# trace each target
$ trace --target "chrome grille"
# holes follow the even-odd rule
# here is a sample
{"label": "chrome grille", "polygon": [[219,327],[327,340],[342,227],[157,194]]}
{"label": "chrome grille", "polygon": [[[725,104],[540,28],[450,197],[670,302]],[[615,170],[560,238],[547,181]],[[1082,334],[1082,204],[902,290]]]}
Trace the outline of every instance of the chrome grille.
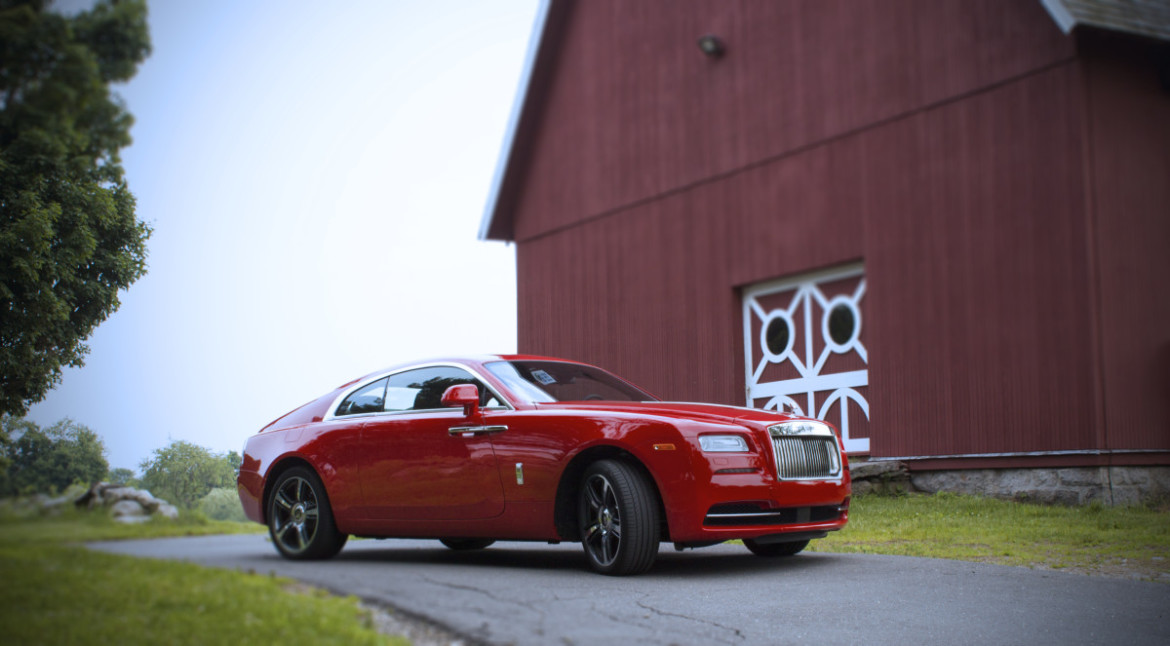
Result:
{"label": "chrome grille", "polygon": [[780,436],[773,435],[772,440],[777,467],[777,475],[779,479],[807,479],[830,478],[838,476],[840,472],[840,463],[835,442],[832,438],[820,437]]}

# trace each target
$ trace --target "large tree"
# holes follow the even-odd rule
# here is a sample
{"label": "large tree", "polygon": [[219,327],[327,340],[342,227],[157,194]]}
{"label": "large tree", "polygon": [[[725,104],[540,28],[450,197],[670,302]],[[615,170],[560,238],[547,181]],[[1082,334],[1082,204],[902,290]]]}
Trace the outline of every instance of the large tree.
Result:
{"label": "large tree", "polygon": [[48,11],[46,0],[0,0],[0,412],[21,415],[59,381],[63,367],[82,365],[88,349],[83,342],[119,305],[118,294],[144,274],[150,228],[135,216],[135,201],[125,182],[118,152],[130,143],[131,116],[110,89],[110,84],[129,80],[150,51],[144,0],[101,0],[90,10],[68,17]]}
{"label": "large tree", "polygon": [[3,494],[45,493],[60,491],[74,483],[91,484],[105,477],[108,470],[104,444],[98,435],[90,429],[66,418],[43,430],[33,422],[4,415],[0,421],[3,434],[10,439],[6,447],[7,470]]}

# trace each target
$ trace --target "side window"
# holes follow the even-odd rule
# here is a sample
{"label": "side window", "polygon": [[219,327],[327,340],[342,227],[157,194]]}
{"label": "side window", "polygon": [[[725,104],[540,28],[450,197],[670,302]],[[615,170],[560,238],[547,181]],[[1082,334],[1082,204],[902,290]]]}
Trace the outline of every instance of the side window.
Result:
{"label": "side window", "polygon": [[351,394],[339,405],[335,415],[340,416],[380,412],[384,410],[384,405],[386,394],[387,379],[385,378],[368,385]]}
{"label": "side window", "polygon": [[485,397],[496,405],[500,405],[483,384],[470,373],[460,368],[445,366],[439,366],[413,370],[390,376],[386,396],[386,410],[420,410],[443,409],[441,398],[446,389],[453,385],[470,384],[477,386],[481,395],[481,405]]}

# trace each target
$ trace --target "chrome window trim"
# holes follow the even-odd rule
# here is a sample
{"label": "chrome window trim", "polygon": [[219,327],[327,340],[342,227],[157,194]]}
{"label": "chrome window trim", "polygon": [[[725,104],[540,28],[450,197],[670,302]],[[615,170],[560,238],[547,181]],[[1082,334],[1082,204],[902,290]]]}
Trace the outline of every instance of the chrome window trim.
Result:
{"label": "chrome window trim", "polygon": [[364,387],[381,379],[416,370],[429,368],[446,367],[461,369],[469,373],[479,381],[498,401],[503,402],[503,406],[484,408],[480,410],[500,411],[516,410],[511,402],[505,397],[484,378],[483,374],[471,366],[454,362],[433,362],[414,365],[390,370],[362,380],[339,394],[329,406],[322,421],[345,420],[372,417],[440,412],[458,412],[462,417],[462,410],[458,407],[445,407],[415,410],[411,409],[339,416],[335,414],[337,409],[344,399]]}

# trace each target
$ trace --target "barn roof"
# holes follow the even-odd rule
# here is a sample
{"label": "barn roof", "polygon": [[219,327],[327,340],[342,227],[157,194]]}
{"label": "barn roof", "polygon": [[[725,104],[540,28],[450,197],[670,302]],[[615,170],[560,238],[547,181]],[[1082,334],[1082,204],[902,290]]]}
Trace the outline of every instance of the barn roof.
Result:
{"label": "barn roof", "polygon": [[1094,27],[1164,40],[1170,40],[1170,0],[1040,0],[1063,32],[1068,33],[1078,26]]}
{"label": "barn roof", "polygon": [[565,22],[569,2],[548,0],[540,1],[517,93],[505,132],[505,136],[482,219],[479,234],[481,240],[512,240],[512,213],[524,162],[521,158],[526,151],[539,117],[542,89],[551,71],[556,54],[557,37]]}
{"label": "barn roof", "polygon": [[[516,96],[480,226],[479,235],[480,240],[514,240],[513,219],[520,187],[526,167],[529,149],[543,111],[544,94],[558,53],[560,41],[573,0],[541,0]],[[1170,0],[1039,0],[1065,34],[1081,26],[1098,28],[1162,40],[1170,42]]]}

